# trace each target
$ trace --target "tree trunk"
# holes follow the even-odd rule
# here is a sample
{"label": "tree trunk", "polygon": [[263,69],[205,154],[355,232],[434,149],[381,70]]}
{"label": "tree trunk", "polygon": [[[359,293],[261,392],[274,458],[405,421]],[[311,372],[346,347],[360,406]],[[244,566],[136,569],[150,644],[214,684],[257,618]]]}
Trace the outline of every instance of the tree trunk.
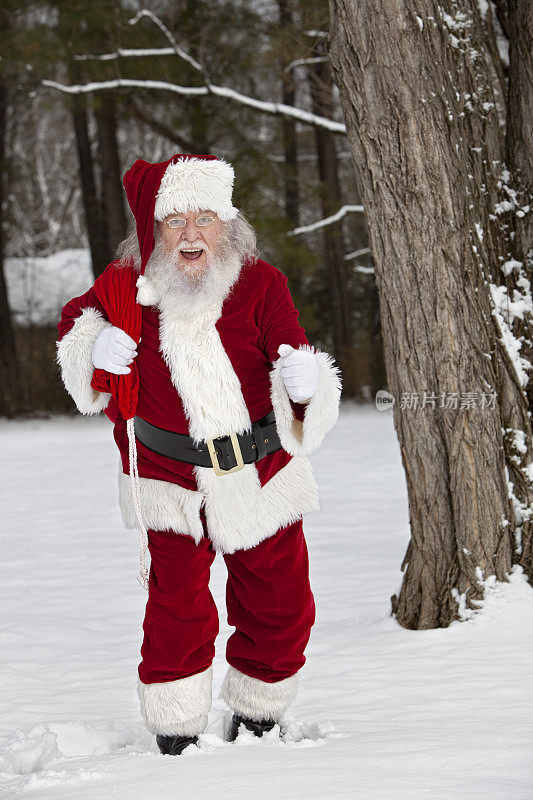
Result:
{"label": "tree trunk", "polygon": [[[530,198],[533,192],[533,16],[533,6],[529,0],[508,0],[508,21],[510,34],[509,47],[509,56],[510,66],[507,129],[507,165],[520,175],[524,189],[528,191]],[[529,250],[533,245],[533,214],[528,214],[523,217],[524,221],[525,242]]]}
{"label": "tree trunk", "polygon": [[330,55],[340,95],[367,220],[379,296],[388,385],[395,399],[393,411],[408,487],[411,539],[402,568],[406,569],[399,597],[393,597],[393,611],[402,625],[411,629],[444,626],[474,609],[484,593],[482,580],[494,574],[501,581],[531,547],[532,486],[526,470],[519,487],[508,486],[507,470],[523,468],[532,460],[531,426],[526,396],[518,373],[525,367],[507,351],[489,286],[497,283],[509,252],[508,231],[499,218],[497,204],[506,199],[502,178],[503,147],[476,0],[434,2],[430,0],[361,0],[356,5],[330,0],[332,27]]}
{"label": "tree trunk", "polygon": [[97,124],[102,183],[103,206],[108,228],[109,246],[112,252],[115,252],[120,242],[125,238],[127,231],[127,223],[124,205],[121,170],[116,132],[117,128],[116,118],[115,99],[113,92],[109,91],[97,93],[95,100],[95,113]]}
{"label": "tree trunk", "polygon": [[14,333],[8,299],[4,268],[4,196],[6,161],[5,145],[6,141],[6,128],[8,105],[8,96],[7,87],[3,80],[0,80],[0,416],[14,416],[19,409],[20,397],[19,385],[20,377],[20,372]]}
{"label": "tree trunk", "polygon": [[370,306],[371,316],[369,332],[371,350],[370,351],[371,360],[370,367],[370,372],[374,393],[385,385],[386,381],[386,376],[384,359],[379,300],[379,294],[374,280],[370,293]]}
{"label": "tree trunk", "polygon": [[[323,230],[332,312],[333,348],[334,354],[343,376],[343,396],[354,397],[357,386],[357,382],[353,367],[353,344],[350,302],[348,288],[348,267],[344,257],[345,251],[341,223],[326,225]],[[335,136],[329,131],[323,128],[315,127],[315,133],[320,183],[320,196],[323,216],[327,217],[335,213],[342,207],[343,199],[339,180]],[[313,64],[308,67],[310,89],[313,113],[328,118],[334,118],[333,81],[330,64],[326,61]],[[323,42],[317,42],[316,49],[319,54],[323,51]]]}
{"label": "tree trunk", "polygon": [[[281,123],[282,127],[283,148],[285,160],[284,167],[285,193],[285,210],[286,216],[292,228],[298,227],[299,221],[298,154],[296,121],[284,116]],[[282,102],[287,105],[294,107],[296,95],[293,70],[285,70],[290,62],[291,48],[283,48],[283,56],[281,60]],[[284,31],[292,29],[293,25],[292,13],[289,0],[278,0],[279,20],[282,37]]]}
{"label": "tree trunk", "polygon": [[128,99],[126,108],[129,113],[137,119],[147,125],[154,131],[179,147],[182,152],[192,154],[197,152],[191,142],[186,138],[177,133],[174,129],[155,118],[150,114],[144,106],[140,106],[136,100],[130,96]]}
{"label": "tree trunk", "polygon": [[[90,139],[88,129],[88,119],[86,95],[73,95],[70,102],[78,156],[83,203],[94,276],[98,277],[112,259],[113,251],[109,243],[107,222],[103,208],[103,204],[97,193]],[[70,73],[72,83],[81,82],[81,78],[79,68],[76,62],[72,62]]]}
{"label": "tree trunk", "polygon": [[[516,177],[519,201],[522,207],[533,207],[533,6],[529,0],[509,0],[508,6],[509,46],[509,78],[506,132],[506,162],[512,175]],[[521,265],[520,269],[513,270],[510,274],[512,285],[508,286],[509,297],[519,288],[518,281],[532,275],[533,271],[533,213],[508,215],[514,236],[511,247],[513,256]],[[533,364],[533,331],[526,318],[519,321],[517,333],[525,336],[521,354]],[[526,388],[530,407],[533,411],[533,381],[530,380]]]}
{"label": "tree trunk", "polygon": [[[533,209],[533,7],[529,0],[509,0],[507,20],[509,39],[509,77],[506,131],[506,162],[510,172],[515,178],[519,207]],[[533,274],[533,213],[512,211],[505,214],[510,230],[510,240],[509,249],[513,267],[506,275],[507,296],[517,300],[523,296],[524,287]],[[522,318],[516,317],[513,329],[516,338],[523,342],[519,353],[528,363],[533,364],[533,327],[531,316],[524,314]],[[523,457],[514,460],[510,468],[510,477],[516,487],[515,492],[524,498],[526,493]],[[531,538],[522,538],[522,554],[518,561],[531,576],[533,560],[533,543]],[[533,411],[533,381],[531,377],[525,388],[530,411]]]}

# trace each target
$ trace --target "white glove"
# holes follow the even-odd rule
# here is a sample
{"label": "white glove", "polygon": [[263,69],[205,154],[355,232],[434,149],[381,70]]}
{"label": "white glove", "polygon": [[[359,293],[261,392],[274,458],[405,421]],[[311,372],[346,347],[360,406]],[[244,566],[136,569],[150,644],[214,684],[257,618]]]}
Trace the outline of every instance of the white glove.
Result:
{"label": "white glove", "polygon": [[126,365],[130,364],[137,355],[136,344],[134,340],[123,330],[114,326],[107,326],[100,333],[95,341],[92,350],[92,362],[94,366],[114,374],[128,374],[132,371]]}
{"label": "white glove", "polygon": [[319,374],[318,363],[315,353],[307,350],[297,350],[287,344],[281,344],[278,349],[281,359],[281,373],[288,394],[293,402],[302,403],[310,399],[317,390]]}

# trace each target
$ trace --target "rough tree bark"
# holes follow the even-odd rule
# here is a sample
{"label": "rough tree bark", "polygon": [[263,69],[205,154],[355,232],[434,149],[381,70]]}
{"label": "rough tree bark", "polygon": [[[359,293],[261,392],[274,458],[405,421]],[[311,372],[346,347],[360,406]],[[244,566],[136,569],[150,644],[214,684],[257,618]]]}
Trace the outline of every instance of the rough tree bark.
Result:
{"label": "rough tree bark", "polygon": [[[533,6],[529,0],[508,0],[507,28],[509,39],[509,78],[505,144],[506,160],[510,173],[514,176],[517,199],[512,205],[532,209],[533,205]],[[533,276],[533,213],[520,210],[515,214],[512,207],[505,215],[509,227],[510,251],[513,257],[509,263],[512,268],[505,271],[505,281],[508,298],[520,301],[525,287]],[[530,315],[524,314],[515,318],[512,328],[517,340],[521,341],[520,354],[527,363],[533,363],[533,321]],[[515,493],[525,497],[524,485],[529,473],[524,474],[523,459],[515,459],[510,467],[510,477],[516,488]],[[533,541],[531,537],[522,539],[522,552],[519,562],[530,575],[533,561]],[[533,411],[533,380],[529,379],[525,387],[530,411]],[[508,435],[513,435],[512,423]]]}
{"label": "rough tree bark", "polygon": [[[384,0],[351,2],[330,0],[332,27],[330,57],[339,90],[367,220],[379,296],[388,385],[395,399],[393,413],[408,487],[411,539],[402,567],[405,573],[399,597],[393,597],[393,611],[402,625],[409,628],[444,627],[483,598],[483,580],[492,574],[502,581],[518,561],[531,576],[532,438],[526,393],[527,364],[505,347],[512,334],[495,299],[510,257],[509,230],[499,216],[513,179],[504,171],[504,143],[497,116],[491,74],[477,0]],[[515,485],[507,481],[511,473],[522,476]],[[513,213],[523,213],[515,203]]]}
{"label": "rough tree bark", "polygon": [[[506,162],[511,173],[516,179],[518,194],[522,207],[533,206],[533,6],[529,0],[509,0],[508,6],[509,54],[509,80],[506,127]],[[514,237],[511,247],[515,260],[521,264],[523,269],[514,269],[510,274],[512,285],[508,285],[508,294],[511,298],[514,292],[520,289],[519,283],[522,273],[530,278],[533,273],[533,213],[520,215],[510,214],[509,221]],[[530,320],[526,317],[518,322],[518,335],[523,334],[525,341],[520,353],[533,363],[533,331]],[[526,386],[530,407],[533,411],[533,379]]]}
{"label": "rough tree bark", "polygon": [[[507,159],[510,168],[520,175],[525,189],[529,190],[530,196],[533,190],[533,6],[529,0],[508,0],[509,50],[510,71],[508,112],[507,119]],[[533,214],[529,214],[524,217],[524,240],[529,250],[533,245]]]}

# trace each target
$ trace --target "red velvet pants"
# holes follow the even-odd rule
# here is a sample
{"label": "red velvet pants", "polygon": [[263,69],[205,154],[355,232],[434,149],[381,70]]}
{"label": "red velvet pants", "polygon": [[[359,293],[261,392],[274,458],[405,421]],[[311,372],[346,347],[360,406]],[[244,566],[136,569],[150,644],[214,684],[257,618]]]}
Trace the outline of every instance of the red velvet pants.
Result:
{"label": "red velvet pants", "polygon": [[[305,663],[304,653],[315,618],[315,604],[309,581],[308,555],[301,519],[249,549],[223,555],[227,566],[226,603],[229,624],[236,628],[227,641],[226,662],[244,674],[271,684],[294,675]],[[210,568],[216,554],[209,539],[203,507],[201,514],[205,535],[198,545],[191,536],[170,531],[148,531],[151,564],[149,578],[149,594],[143,626],[144,638],[141,649],[142,660],[138,669],[142,683],[168,682],[202,672],[210,666],[215,652],[215,639],[219,630],[217,609],[209,588]]]}

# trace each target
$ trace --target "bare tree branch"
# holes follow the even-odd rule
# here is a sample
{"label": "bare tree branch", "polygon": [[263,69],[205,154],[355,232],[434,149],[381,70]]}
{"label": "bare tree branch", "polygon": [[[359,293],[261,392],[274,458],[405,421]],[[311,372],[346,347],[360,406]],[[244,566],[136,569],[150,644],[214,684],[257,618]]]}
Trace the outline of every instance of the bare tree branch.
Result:
{"label": "bare tree branch", "polygon": [[332,215],[309,225],[299,227],[287,233],[288,236],[292,236],[310,232],[335,223],[344,217],[349,212],[364,212],[364,207],[361,205],[345,205],[338,211]]}
{"label": "bare tree branch", "polygon": [[43,80],[41,85],[74,95],[119,88],[141,88],[167,91],[182,95],[197,96],[204,96],[209,94],[220,97],[224,97],[233,101],[256,109],[267,114],[287,116],[316,127],[321,127],[336,133],[346,134],[346,129],[345,125],[281,103],[271,103],[246,96],[232,89],[211,84],[207,86],[193,87],[185,87],[163,81],[128,79],[122,79],[94,82],[82,85],[66,85],[50,80]]}
{"label": "bare tree branch", "polygon": [[289,63],[284,69],[284,71],[289,71],[293,69],[298,66],[306,65],[312,63],[325,62],[329,60],[327,56],[319,56],[315,57],[298,59]]}
{"label": "bare tree branch", "polygon": [[174,49],[176,55],[177,55],[191,65],[196,70],[205,76],[205,70],[203,66],[179,46],[169,29],[164,24],[160,18],[152,12],[146,9],[142,9],[133,19],[129,20],[130,25],[136,25],[139,20],[145,17],[151,20],[163,33]]}
{"label": "bare tree branch", "polygon": [[[349,253],[344,256],[344,260],[351,260],[356,258],[361,255],[366,254],[371,252],[370,248],[366,247],[365,247]],[[372,271],[374,271],[373,268]]]}
{"label": "bare tree branch", "polygon": [[133,98],[129,98],[127,106],[132,115],[149,126],[153,130],[175,144],[182,148],[184,152],[195,153],[197,148],[187,139],[174,131],[166,125],[153,117],[144,109],[139,106]]}
{"label": "bare tree branch", "polygon": [[179,46],[172,34],[156,14],[144,8],[129,23],[135,25],[143,18],[148,18],[160,29],[171,44],[171,48],[163,48],[156,50],[144,50],[130,51],[118,49],[113,53],[98,55],[87,55],[77,58],[87,60],[113,60],[124,54],[149,55],[175,54],[188,63],[203,76],[204,86],[196,87],[185,87],[161,81],[139,80],[120,78],[110,81],[95,82],[83,85],[66,86],[53,81],[43,80],[41,84],[70,94],[81,94],[90,92],[123,87],[134,87],[165,90],[184,95],[193,95],[197,96],[210,94],[226,98],[251,107],[268,114],[286,116],[317,127],[323,127],[335,133],[346,133],[345,125],[282,103],[270,103],[249,97],[229,88],[215,85],[211,83],[203,66]]}
{"label": "bare tree branch", "polygon": [[172,55],[176,55],[176,51],[173,47],[155,48],[136,48],[128,49],[119,47],[115,52],[104,54],[82,54],[73,56],[75,61],[91,61],[89,60],[109,61],[116,60],[122,57],[148,57]]}

